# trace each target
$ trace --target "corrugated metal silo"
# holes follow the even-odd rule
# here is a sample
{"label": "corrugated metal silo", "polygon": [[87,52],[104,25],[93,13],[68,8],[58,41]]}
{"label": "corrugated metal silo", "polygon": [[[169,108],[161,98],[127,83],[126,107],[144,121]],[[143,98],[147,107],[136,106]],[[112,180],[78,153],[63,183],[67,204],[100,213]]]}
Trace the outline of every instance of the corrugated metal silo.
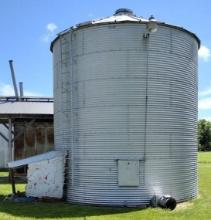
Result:
{"label": "corrugated metal silo", "polygon": [[193,198],[197,196],[197,144],[196,132],[197,112],[197,53],[200,42],[196,35],[182,28],[153,20],[136,17],[130,10],[120,9],[113,16],[103,19],[82,23],[63,32],[52,42],[51,49],[53,53],[54,75],[55,115],[55,145],[57,150],[67,150],[69,157],[68,163],[67,198],[68,202],[108,205],[147,205],[154,194],[159,196],[170,194],[179,202]]}

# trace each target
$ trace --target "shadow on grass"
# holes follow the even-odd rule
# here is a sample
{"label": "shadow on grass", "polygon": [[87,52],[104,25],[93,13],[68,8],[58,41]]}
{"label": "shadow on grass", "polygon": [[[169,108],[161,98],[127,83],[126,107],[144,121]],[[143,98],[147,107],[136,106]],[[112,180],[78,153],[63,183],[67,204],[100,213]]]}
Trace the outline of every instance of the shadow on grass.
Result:
{"label": "shadow on grass", "polygon": [[0,184],[3,184],[8,183],[8,179],[9,181],[8,177],[0,177]]}
{"label": "shadow on grass", "polygon": [[[5,184],[10,184],[12,183],[8,182],[8,178],[0,178],[0,184],[4,185]],[[16,180],[16,184],[26,184],[26,181],[22,180],[18,180],[17,182]],[[0,191],[0,193],[1,193],[1,192]]]}
{"label": "shadow on grass", "polygon": [[[100,207],[84,205],[75,205],[64,202],[25,202],[27,203],[20,202],[20,203],[9,201],[4,200],[6,196],[0,193],[0,218],[2,213],[11,215],[15,217],[19,217],[44,218],[66,218],[70,219],[76,217],[84,219],[86,217],[93,216],[108,215],[126,213],[143,209],[144,208],[139,208],[111,207]],[[0,178],[0,184],[8,184],[8,177]]]}
{"label": "shadow on grass", "polygon": [[9,201],[3,201],[5,197],[6,196],[0,195],[0,213],[6,213],[13,216],[18,217],[44,218],[68,218],[81,217],[83,220],[85,217],[94,216],[117,214],[126,213],[143,209],[144,208],[120,208],[114,207],[116,208],[108,207],[100,207],[84,205],[74,205],[63,202],[43,202],[21,203],[17,203]]}

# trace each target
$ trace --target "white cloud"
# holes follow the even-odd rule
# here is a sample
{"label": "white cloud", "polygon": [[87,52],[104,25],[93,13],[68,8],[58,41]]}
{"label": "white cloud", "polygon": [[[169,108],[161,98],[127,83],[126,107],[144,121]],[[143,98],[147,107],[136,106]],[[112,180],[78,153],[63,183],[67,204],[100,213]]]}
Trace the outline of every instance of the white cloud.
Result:
{"label": "white cloud", "polygon": [[203,91],[200,91],[199,94],[200,97],[203,97],[211,95],[211,88],[209,88]]}
{"label": "white cloud", "polygon": [[30,96],[42,97],[43,95],[39,93],[26,90],[25,92],[24,90],[24,96],[27,96],[32,97]]}
{"label": "white cloud", "polygon": [[208,121],[211,121],[211,117],[203,117],[199,119],[204,119]]}
{"label": "white cloud", "polygon": [[14,90],[12,86],[5,84],[0,84],[0,95],[3,96],[14,96],[15,94],[14,95]]}
{"label": "white cloud", "polygon": [[200,99],[198,104],[198,108],[201,110],[206,110],[211,109],[211,98],[203,98],[205,99]]}
{"label": "white cloud", "polygon": [[46,33],[41,37],[41,41],[46,42],[44,43],[48,43],[54,35],[56,29],[58,28],[56,24],[54,23],[48,23],[46,26]]}
{"label": "white cloud", "polygon": [[50,37],[52,37],[48,34],[46,34],[41,37],[41,41],[47,43],[50,41]]}
{"label": "white cloud", "polygon": [[[5,84],[1,83],[0,86],[0,96],[13,96],[15,95],[13,86],[9,85],[10,84]],[[40,96],[38,97],[42,96],[41,94],[36,92],[25,90],[24,91],[24,96]]]}
{"label": "white cloud", "polygon": [[88,12],[88,17],[91,18],[95,17],[94,16],[94,15],[91,11],[89,14]]}
{"label": "white cloud", "polygon": [[46,26],[46,28],[49,32],[54,33],[54,31],[58,28],[56,24],[54,23],[48,23]]}
{"label": "white cloud", "polygon": [[203,45],[202,44],[198,52],[199,58],[200,58],[206,62],[210,60],[211,56],[211,52],[210,49]]}

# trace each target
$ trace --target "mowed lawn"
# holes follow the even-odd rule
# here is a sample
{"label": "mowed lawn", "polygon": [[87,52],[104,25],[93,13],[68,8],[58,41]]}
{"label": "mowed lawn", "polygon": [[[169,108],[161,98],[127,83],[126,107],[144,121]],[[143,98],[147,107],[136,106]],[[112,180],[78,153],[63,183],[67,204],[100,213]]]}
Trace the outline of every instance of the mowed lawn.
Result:
{"label": "mowed lawn", "polygon": [[[133,220],[169,220],[173,219],[184,220],[211,220],[211,153],[199,153],[198,165],[199,177],[199,198],[190,202],[179,204],[174,211],[163,210],[158,208],[154,209],[150,208],[145,209],[133,208],[104,208],[88,206],[72,205],[63,202],[51,203],[44,202],[30,203],[16,203],[3,201],[5,195],[9,194],[11,191],[11,185],[4,183],[0,183],[0,220],[25,219],[23,220],[32,219],[63,219],[98,220],[124,220],[128,219]],[[17,187],[20,191],[24,191],[24,184],[18,184]]]}

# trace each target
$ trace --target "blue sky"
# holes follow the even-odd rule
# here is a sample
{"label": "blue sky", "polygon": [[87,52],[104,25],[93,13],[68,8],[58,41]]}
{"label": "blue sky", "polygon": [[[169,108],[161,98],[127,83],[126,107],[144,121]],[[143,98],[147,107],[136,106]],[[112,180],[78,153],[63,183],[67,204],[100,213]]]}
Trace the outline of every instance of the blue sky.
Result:
{"label": "blue sky", "polygon": [[211,119],[211,22],[211,0],[205,0],[196,1],[192,0],[179,0],[175,1],[159,0],[142,1],[140,0],[109,0],[103,1],[91,0],[87,1],[65,0],[0,0],[0,25],[1,29],[0,42],[0,95],[12,95],[12,86],[8,60],[13,58],[17,81],[23,81],[24,85],[25,95],[33,95],[52,96],[53,92],[52,55],[49,49],[50,43],[53,40],[57,33],[77,23],[93,19],[112,15],[116,9],[123,7],[132,9],[136,15],[148,18],[152,13],[157,20],[176,25],[181,26],[197,34],[201,41],[202,45],[199,55],[199,118]]}

